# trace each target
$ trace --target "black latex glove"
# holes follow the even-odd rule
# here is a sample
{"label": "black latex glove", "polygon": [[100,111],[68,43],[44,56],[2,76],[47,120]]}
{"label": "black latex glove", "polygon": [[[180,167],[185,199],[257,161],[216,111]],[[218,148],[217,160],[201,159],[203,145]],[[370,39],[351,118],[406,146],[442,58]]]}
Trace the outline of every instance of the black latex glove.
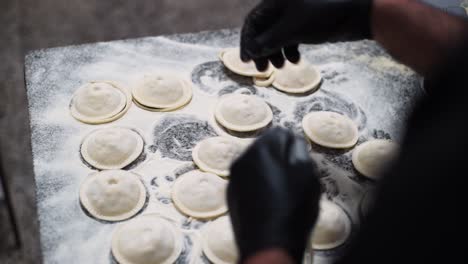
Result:
{"label": "black latex glove", "polygon": [[318,216],[318,203],[321,191],[319,182],[316,177],[315,166],[309,155],[305,140],[297,137],[287,130],[280,128],[273,128],[253,144],[232,166],[230,176],[230,182],[228,188],[228,203],[235,236],[239,248],[241,262],[247,258],[264,249],[280,248],[286,250],[296,263],[301,263],[311,230]]}
{"label": "black latex glove", "polygon": [[270,60],[277,69],[284,65],[284,56],[293,63],[297,63],[300,58],[298,47],[300,43],[316,44],[328,41],[331,42],[371,38],[370,19],[372,0],[263,0],[258,6],[254,8],[246,18],[241,34],[241,59],[244,61],[255,60],[258,70],[265,71]]}

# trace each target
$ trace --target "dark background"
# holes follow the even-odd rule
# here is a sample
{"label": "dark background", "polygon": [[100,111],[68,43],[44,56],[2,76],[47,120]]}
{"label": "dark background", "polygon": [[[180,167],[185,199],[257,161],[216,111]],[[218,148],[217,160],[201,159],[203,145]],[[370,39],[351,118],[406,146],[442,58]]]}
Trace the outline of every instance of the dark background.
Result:
{"label": "dark background", "polygon": [[[34,185],[30,149],[30,138],[26,97],[23,80],[23,55],[30,50],[91,42],[188,32],[235,27],[241,26],[244,17],[258,0],[0,0],[0,154],[0,162],[2,162],[13,202],[16,216],[21,235],[22,247],[20,251],[12,248],[12,233],[6,217],[4,195],[0,192],[0,263],[40,263],[40,255],[37,216],[36,215]],[[447,7],[453,7],[449,11],[461,13],[462,9],[456,8],[461,0],[431,0]]]}

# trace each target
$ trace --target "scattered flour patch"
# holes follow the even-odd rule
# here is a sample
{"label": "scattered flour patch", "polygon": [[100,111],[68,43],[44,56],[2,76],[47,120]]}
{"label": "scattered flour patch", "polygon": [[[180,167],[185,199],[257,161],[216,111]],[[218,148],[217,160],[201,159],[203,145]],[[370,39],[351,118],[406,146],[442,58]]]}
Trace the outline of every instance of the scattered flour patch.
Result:
{"label": "scattered flour patch", "polygon": [[[404,123],[414,104],[423,94],[420,84],[420,77],[413,72],[390,60],[387,54],[374,41],[364,41],[319,45],[301,46],[303,57],[320,70],[324,78],[322,85],[316,93],[298,96],[289,95],[270,88],[256,88],[251,79],[230,73],[217,58],[221,49],[238,46],[239,30],[223,30],[221,31],[147,38],[91,44],[36,51],[27,55],[25,65],[27,90],[31,120],[32,144],[43,257],[46,263],[111,263],[110,241],[115,225],[96,221],[85,214],[80,207],[78,196],[80,184],[93,170],[80,161],[79,148],[83,138],[95,129],[111,126],[120,126],[138,129],[147,144],[145,158],[136,167],[128,168],[140,175],[149,193],[149,203],[142,213],[157,213],[169,219],[182,229],[186,237],[184,252],[176,263],[209,263],[202,256],[197,232],[206,222],[193,220],[182,215],[175,209],[170,198],[171,186],[177,177],[195,168],[191,159],[191,150],[196,143],[205,138],[225,133],[213,121],[213,109],[220,95],[232,93],[252,94],[260,97],[269,103],[275,115],[273,124],[288,127],[302,135],[301,118],[310,111],[329,110],[346,114],[359,125],[362,138],[390,138],[398,140],[404,129]],[[73,92],[84,83],[94,80],[110,80],[118,82],[129,89],[143,74],[157,71],[176,72],[193,83],[194,96],[190,104],[174,113],[147,112],[133,105],[121,119],[105,125],[89,125],[78,122],[69,113],[69,105]],[[360,182],[349,168],[349,153],[331,153],[311,147],[311,152],[318,165],[327,194],[350,212],[352,217],[362,194],[368,186],[368,182]],[[327,263],[328,257],[317,256],[318,263]]]}

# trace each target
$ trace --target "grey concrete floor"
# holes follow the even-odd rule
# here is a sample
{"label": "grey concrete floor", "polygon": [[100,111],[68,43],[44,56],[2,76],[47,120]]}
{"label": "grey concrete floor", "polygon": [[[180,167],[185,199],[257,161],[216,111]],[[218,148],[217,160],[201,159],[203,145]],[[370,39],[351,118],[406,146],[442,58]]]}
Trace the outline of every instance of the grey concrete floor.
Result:
{"label": "grey concrete floor", "polygon": [[191,32],[241,26],[244,17],[257,1],[253,0],[117,0],[82,0],[78,1],[58,0],[0,0],[0,7],[0,76],[0,143],[1,161],[4,166],[7,181],[14,204],[15,213],[21,234],[22,248],[12,250],[10,228],[5,216],[3,198],[0,198],[0,263],[40,263],[40,252],[30,145],[30,134],[26,99],[23,76],[23,59],[26,52],[30,50],[91,42],[186,32]]}

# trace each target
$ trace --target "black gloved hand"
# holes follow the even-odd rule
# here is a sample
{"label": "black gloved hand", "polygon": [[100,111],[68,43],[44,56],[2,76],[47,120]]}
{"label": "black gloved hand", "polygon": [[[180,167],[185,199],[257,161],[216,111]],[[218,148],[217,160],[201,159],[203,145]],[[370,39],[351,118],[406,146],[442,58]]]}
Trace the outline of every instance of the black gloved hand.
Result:
{"label": "black gloved hand", "polygon": [[327,41],[331,42],[369,38],[371,34],[370,25],[370,19],[372,0],[263,0],[258,6],[254,8],[246,18],[241,34],[241,59],[245,61],[254,60],[259,70],[266,70],[270,60],[276,68],[282,67],[284,63],[283,50],[285,58],[296,64],[300,58],[297,46],[301,43],[315,44]]}
{"label": "black gloved hand", "polygon": [[269,131],[252,145],[232,166],[230,176],[230,182],[228,188],[228,203],[236,241],[239,247],[241,262],[256,253],[262,250],[277,248],[285,249],[296,263],[301,263],[311,230],[318,216],[318,203],[320,196],[320,183],[316,177],[315,166],[309,155],[305,140],[297,137],[287,130],[280,128],[274,128]]}

